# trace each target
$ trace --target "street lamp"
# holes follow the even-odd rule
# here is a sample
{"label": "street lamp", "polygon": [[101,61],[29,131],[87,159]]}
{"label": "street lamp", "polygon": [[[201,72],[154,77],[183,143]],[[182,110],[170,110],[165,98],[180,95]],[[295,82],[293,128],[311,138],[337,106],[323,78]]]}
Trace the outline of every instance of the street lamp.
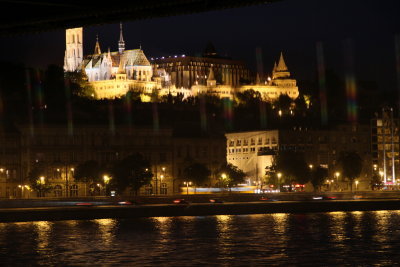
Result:
{"label": "street lamp", "polygon": [[188,181],[184,181],[184,185],[186,185],[187,191],[187,196],[188,194],[188,189],[189,185],[192,185],[192,182]]}
{"label": "street lamp", "polygon": [[338,181],[340,174],[340,172],[336,171],[334,175],[335,175],[336,179],[336,184],[337,182],[336,188],[340,190],[339,179]]}
{"label": "street lamp", "polygon": [[282,177],[282,173],[280,172],[277,173],[278,181],[278,189],[280,193],[280,178]]}
{"label": "street lamp", "polygon": [[38,180],[39,181],[37,181],[40,186],[39,193],[41,198],[43,196],[43,192],[42,189],[43,191],[43,186],[45,183],[45,178],[44,176],[40,176]]}
{"label": "street lamp", "polygon": [[355,180],[356,192],[357,190],[359,181],[357,180]]}
{"label": "street lamp", "polygon": [[313,164],[309,164],[309,167],[312,171],[313,167]]}
{"label": "street lamp", "polygon": [[162,175],[161,173],[160,180],[160,195],[162,191],[162,189],[161,191],[162,187],[162,182],[165,176],[166,167],[163,166],[161,169],[163,173]]}
{"label": "street lamp", "polygon": [[111,178],[112,177],[107,176],[109,175],[104,175],[103,177],[104,185],[105,195],[107,195],[107,186]]}
{"label": "street lamp", "polygon": [[226,185],[226,183],[228,179],[228,177],[226,173],[222,173],[221,176],[222,183],[222,187],[225,187]]}

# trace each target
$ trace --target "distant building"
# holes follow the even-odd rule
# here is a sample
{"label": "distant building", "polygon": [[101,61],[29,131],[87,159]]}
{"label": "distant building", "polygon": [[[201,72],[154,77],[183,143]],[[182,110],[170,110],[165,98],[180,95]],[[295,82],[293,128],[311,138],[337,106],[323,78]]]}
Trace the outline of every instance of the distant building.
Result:
{"label": "distant building", "polygon": [[[183,182],[191,178],[183,176],[183,171],[186,165],[193,161],[202,163],[215,173],[216,168],[226,161],[224,136],[215,136],[211,137],[206,135],[192,137],[189,135],[175,134],[173,129],[160,129],[156,131],[152,128],[131,128],[123,126],[117,126],[111,129],[108,125],[74,125],[73,131],[64,125],[50,125],[34,128],[27,125],[21,125],[11,132],[0,135],[0,144],[2,148],[0,152],[0,198],[27,198],[36,196],[35,192],[28,190],[29,184],[27,177],[36,164],[44,165],[46,173],[44,177],[46,183],[52,185],[52,190],[45,195],[49,197],[64,197],[105,195],[103,184],[92,183],[85,184],[74,180],[74,171],[79,164],[90,160],[96,161],[102,166],[109,166],[114,162],[134,153],[140,153],[151,162],[153,178],[149,184],[142,187],[140,191],[140,195],[169,195],[180,192],[179,189]],[[215,176],[211,176],[206,185],[215,184]]]}
{"label": "distant building", "polygon": [[[107,52],[102,52],[99,41],[97,37],[93,55],[83,55],[83,28],[66,29],[66,47],[64,61],[64,71],[81,71],[85,73],[94,90],[93,98],[101,99],[114,98],[123,96],[130,90],[138,91],[144,96],[156,95],[161,96],[169,94],[173,95],[182,94],[184,98],[204,94],[211,94],[223,98],[234,98],[236,93],[251,89],[259,92],[265,101],[274,100],[282,94],[286,94],[293,99],[297,98],[299,94],[295,79],[291,77],[282,54],[277,65],[273,69],[272,76],[262,81],[258,79],[251,85],[252,79],[250,73],[243,61],[234,60],[217,54],[213,45],[209,44],[202,56],[196,56],[176,55],[168,57],[153,58],[149,61],[141,48],[130,50],[125,50],[125,42],[123,38],[122,25],[120,23],[120,38],[118,42],[118,51],[111,52],[109,48]],[[142,101],[149,101],[149,97],[142,97]]]}
{"label": "distant building", "polygon": [[400,169],[399,158],[400,152],[399,143],[400,143],[399,139],[400,134],[399,130],[400,122],[400,118],[393,118],[393,109],[387,108],[383,108],[381,116],[371,119],[371,144],[373,165],[372,166],[374,173],[379,176],[383,184],[387,186],[394,186],[400,184]]}
{"label": "distant building", "polygon": [[255,91],[259,92],[264,100],[272,100],[276,99],[281,95],[287,94],[290,98],[295,99],[299,96],[299,92],[298,88],[296,84],[296,80],[292,78],[290,73],[283,58],[282,52],[277,66],[276,62],[272,71],[272,78],[268,76],[267,80],[262,83],[258,77],[254,85],[245,85],[240,87],[240,91],[243,91],[251,89]]}
{"label": "distant building", "polygon": [[370,185],[369,182],[372,175],[372,161],[370,144],[370,127],[367,125],[339,125],[338,127],[328,130],[322,130],[304,129],[300,128],[289,130],[273,130],[226,133],[227,145],[227,162],[232,164],[243,170],[246,174],[250,184],[255,184],[263,180],[266,168],[272,165],[274,155],[280,151],[289,150],[303,152],[307,163],[311,166],[320,166],[328,168],[329,176],[337,182],[334,185],[335,189],[349,190],[348,184],[341,177],[334,174],[342,172],[337,162],[341,152],[348,151],[354,151],[358,153],[363,160],[363,169],[359,179],[359,189],[368,189]]}

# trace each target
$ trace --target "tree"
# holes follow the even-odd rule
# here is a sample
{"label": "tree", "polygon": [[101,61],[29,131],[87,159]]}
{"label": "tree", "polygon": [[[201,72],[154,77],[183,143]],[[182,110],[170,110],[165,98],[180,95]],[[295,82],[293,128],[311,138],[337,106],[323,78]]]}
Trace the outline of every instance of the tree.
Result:
{"label": "tree", "polygon": [[304,154],[300,152],[292,151],[280,151],[274,158],[274,162],[276,166],[274,167],[277,173],[282,173],[283,180],[279,182],[281,183],[291,184],[296,183],[303,184],[307,183],[310,179],[309,174],[309,168],[305,160]]}
{"label": "tree", "polygon": [[93,87],[88,81],[87,75],[84,72],[80,71],[76,71],[72,72],[66,72],[65,74],[65,78],[69,83],[70,89],[73,95],[76,95],[80,97],[88,98],[92,98],[96,95],[95,91]]}
{"label": "tree", "polygon": [[243,92],[238,92],[236,95],[236,97],[239,103],[243,105],[254,106],[259,106],[257,105],[261,100],[261,96],[260,92],[256,91],[252,89],[248,89],[250,90],[246,90]]}
{"label": "tree", "polygon": [[311,171],[311,182],[314,188],[314,191],[320,191],[322,185],[328,176],[328,171],[327,169],[320,166],[317,167]]}
{"label": "tree", "polygon": [[343,177],[347,178],[350,184],[351,192],[352,190],[354,180],[361,174],[361,173],[363,161],[356,151],[346,151],[341,153],[339,157],[338,162],[341,166],[342,169]]}
{"label": "tree", "polygon": [[220,183],[221,185],[226,186],[230,189],[238,184],[244,181],[245,176],[246,176],[244,172],[236,166],[233,165],[229,163],[227,164],[223,164],[219,169],[217,173],[218,177],[220,177],[221,182]]}
{"label": "tree", "polygon": [[291,108],[293,101],[287,94],[281,94],[274,102],[274,106],[275,106],[282,110],[283,113],[288,113],[290,108]]}
{"label": "tree", "polygon": [[193,182],[193,184],[197,187],[205,183],[209,178],[211,174],[211,172],[205,165],[200,163],[194,162],[184,168],[184,174],[187,179]]}
{"label": "tree", "polygon": [[86,187],[87,183],[96,183],[100,181],[101,181],[101,177],[102,171],[97,161],[86,161],[76,166],[74,173],[74,179],[77,181],[83,182],[85,185],[85,196],[86,194]]}
{"label": "tree", "polygon": [[138,190],[143,186],[150,183],[154,173],[151,172],[151,166],[148,160],[144,159],[141,154],[133,154],[123,159],[116,162],[112,168],[112,175],[113,179],[110,181],[110,185],[115,187],[122,191],[128,188],[132,190],[137,195]]}
{"label": "tree", "polygon": [[47,178],[45,175],[46,174],[45,165],[42,163],[36,163],[34,167],[31,170],[28,175],[28,179],[30,183],[31,188],[36,191],[39,197],[44,197],[46,193],[50,192],[52,188],[52,186],[48,183]]}
{"label": "tree", "polygon": [[370,185],[372,190],[378,190],[382,188],[383,184],[380,176],[376,173],[375,172],[371,178]]}

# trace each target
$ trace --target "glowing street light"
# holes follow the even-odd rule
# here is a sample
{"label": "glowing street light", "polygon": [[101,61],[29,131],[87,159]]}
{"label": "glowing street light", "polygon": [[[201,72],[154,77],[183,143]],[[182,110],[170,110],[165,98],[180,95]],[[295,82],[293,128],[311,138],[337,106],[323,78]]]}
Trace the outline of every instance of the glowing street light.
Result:
{"label": "glowing street light", "polygon": [[335,174],[334,174],[336,178],[337,183],[340,175],[340,172],[335,172]]}
{"label": "glowing street light", "polygon": [[112,177],[110,177],[107,175],[103,175],[104,187],[105,195],[107,195],[107,186],[111,178]]}
{"label": "glowing street light", "polygon": [[280,193],[280,178],[282,177],[282,173],[280,172],[277,173],[278,181],[278,189]]}
{"label": "glowing street light", "polygon": [[187,196],[188,194],[188,189],[189,185],[192,185],[192,182],[190,181],[184,181],[184,185],[186,185],[187,191]]}
{"label": "glowing street light", "polygon": [[309,167],[312,171],[313,167],[313,164],[309,164]]}
{"label": "glowing street light", "polygon": [[356,187],[355,190],[356,188],[356,192],[358,187],[359,181],[357,180],[355,180],[355,185]]}

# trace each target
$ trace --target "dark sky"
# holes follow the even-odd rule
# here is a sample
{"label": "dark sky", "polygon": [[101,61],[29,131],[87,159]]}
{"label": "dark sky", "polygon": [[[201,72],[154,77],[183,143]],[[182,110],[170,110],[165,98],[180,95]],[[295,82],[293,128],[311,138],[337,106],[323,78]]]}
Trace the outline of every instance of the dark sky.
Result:
{"label": "dark sky", "polygon": [[[279,53],[283,50],[288,67],[294,77],[301,80],[314,80],[316,71],[316,42],[321,41],[324,46],[326,67],[335,70],[339,75],[343,75],[345,56],[345,43],[351,43],[355,66],[355,74],[358,79],[376,81],[385,89],[397,88],[396,78],[395,36],[400,33],[400,1],[377,0],[285,0],[277,3],[234,9],[124,23],[124,36],[127,49],[138,48],[140,43],[148,57],[201,53],[208,41],[212,41],[220,54],[230,56],[235,59],[245,60],[251,69],[256,70],[256,47],[262,48],[264,72],[270,72],[274,61],[278,59]],[[52,63],[62,65],[65,46],[65,31],[54,31],[45,33],[29,34],[11,37],[1,37],[0,41],[3,47],[1,61],[22,61],[29,66],[43,68]],[[98,33],[102,50],[106,51],[109,46],[112,51],[116,51],[119,34],[119,24],[104,25],[84,28],[84,54],[93,53],[96,35]]]}

